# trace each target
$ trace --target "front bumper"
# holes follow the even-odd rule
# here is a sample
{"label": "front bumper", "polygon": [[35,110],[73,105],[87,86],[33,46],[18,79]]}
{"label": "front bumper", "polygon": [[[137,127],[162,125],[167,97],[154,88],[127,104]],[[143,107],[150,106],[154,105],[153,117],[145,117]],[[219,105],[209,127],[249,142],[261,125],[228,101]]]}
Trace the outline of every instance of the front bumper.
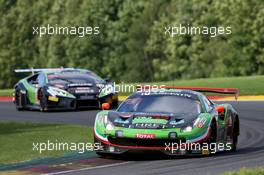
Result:
{"label": "front bumper", "polygon": [[64,97],[59,96],[55,97],[51,96],[47,96],[47,104],[48,108],[59,108],[74,109],[79,108],[77,109],[84,108],[101,108],[101,104],[105,102],[107,102],[114,106],[116,106],[118,103],[118,95],[116,94],[110,94],[106,96],[100,98],[99,99],[98,94],[88,94],[86,93],[82,94],[78,93],[80,94],[71,94],[76,98]]}
{"label": "front bumper", "polygon": [[209,136],[209,131],[200,136],[199,139],[194,142],[186,142],[186,139],[183,138],[179,139],[180,138],[172,139],[165,138],[153,139],[149,139],[127,138],[121,138],[109,136],[105,137],[103,137],[96,132],[96,130],[94,130],[94,139],[96,143],[100,143],[101,144],[103,149],[101,150],[97,150],[96,152],[104,153],[117,154],[122,154],[126,152],[133,151],[149,150],[158,151],[168,155],[195,155],[193,154],[202,155],[207,155],[209,154],[208,150],[199,149],[202,147],[196,147],[199,145],[201,146],[202,143],[208,140]]}
{"label": "front bumper", "polygon": [[59,109],[68,109],[91,108],[89,107],[95,108],[99,108],[100,106],[100,102],[98,98],[88,99],[80,99],[74,98],[60,97],[56,97],[50,98],[48,97],[47,103],[47,107],[50,109],[58,108]]}

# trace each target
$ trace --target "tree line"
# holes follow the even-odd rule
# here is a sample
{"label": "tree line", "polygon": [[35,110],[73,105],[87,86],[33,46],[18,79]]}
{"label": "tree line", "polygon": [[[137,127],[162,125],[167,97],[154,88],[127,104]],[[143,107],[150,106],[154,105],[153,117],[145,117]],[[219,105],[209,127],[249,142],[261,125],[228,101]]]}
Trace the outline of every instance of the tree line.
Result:
{"label": "tree line", "polygon": [[[258,0],[147,0],[39,0],[35,1],[27,0],[0,0],[0,88],[12,87],[17,80],[22,77],[15,74],[13,70],[18,68],[73,67],[88,68],[103,77],[109,76],[113,81],[122,82],[136,82],[163,81],[181,79],[252,75],[264,74],[264,0]],[[99,26],[101,34],[82,37],[71,35],[46,35],[42,37],[33,34],[33,27],[40,26],[47,26],[48,24],[55,26]],[[230,27],[232,33],[228,35],[221,35],[214,37],[208,35],[198,34],[192,35],[188,34],[171,37],[165,34],[165,28],[179,25],[217,27],[221,26]]]}

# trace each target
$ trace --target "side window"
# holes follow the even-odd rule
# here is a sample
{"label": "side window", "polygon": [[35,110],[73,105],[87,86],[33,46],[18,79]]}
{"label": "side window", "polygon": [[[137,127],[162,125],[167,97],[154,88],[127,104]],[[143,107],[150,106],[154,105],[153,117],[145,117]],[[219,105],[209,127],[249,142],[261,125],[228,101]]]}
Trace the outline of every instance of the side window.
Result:
{"label": "side window", "polygon": [[39,75],[37,79],[38,83],[38,84],[40,87],[45,85],[46,81],[46,78],[44,74],[42,73],[40,74]]}
{"label": "side window", "polygon": [[211,111],[213,107],[212,105],[214,105],[204,96],[203,95],[203,99],[205,106],[207,112]]}
{"label": "side window", "polygon": [[28,83],[32,85],[33,86],[37,86],[38,84],[37,77],[38,79],[38,74],[34,74],[36,75],[33,75],[27,79]]}

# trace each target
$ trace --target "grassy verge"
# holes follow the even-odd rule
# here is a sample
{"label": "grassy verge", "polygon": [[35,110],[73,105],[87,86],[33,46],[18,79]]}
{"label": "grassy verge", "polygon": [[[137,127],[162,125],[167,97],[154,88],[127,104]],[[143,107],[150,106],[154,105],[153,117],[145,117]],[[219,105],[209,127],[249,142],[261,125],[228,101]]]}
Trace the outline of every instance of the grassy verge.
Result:
{"label": "grassy verge", "polygon": [[[138,84],[155,85],[163,85],[184,86],[190,86],[205,87],[209,87],[238,88],[240,89],[240,95],[264,95],[264,76],[249,76],[245,77],[238,77],[218,78],[209,78],[203,79],[183,80],[178,80],[161,82],[149,83],[140,83]],[[119,94],[121,95],[128,95],[130,94],[124,91]],[[137,84],[132,84],[135,85]]]}
{"label": "grassy verge", "polygon": [[[228,88],[230,87],[235,88],[239,88],[240,90],[240,95],[264,95],[264,76],[249,76],[245,77],[236,77],[216,78],[195,79],[191,80],[178,80],[161,82],[143,83],[134,83],[130,85],[134,85],[141,84],[152,85],[164,85],[185,86],[191,86],[212,87],[223,87]],[[12,95],[12,89],[7,89],[3,90],[0,90],[0,96],[8,96]],[[123,95],[129,95],[131,92],[133,88],[131,88],[130,92],[125,92],[130,90],[128,89],[130,88],[124,88],[124,84],[120,84],[118,85],[123,85],[123,90],[118,94]]]}
{"label": "grassy verge", "polygon": [[0,89],[0,96],[12,96],[13,90],[14,89]]}
{"label": "grassy verge", "polygon": [[249,169],[243,168],[239,171],[235,172],[230,172],[222,174],[223,175],[264,175],[264,168],[257,168]]}
{"label": "grassy verge", "polygon": [[47,143],[48,140],[53,143],[60,142],[64,142],[69,144],[73,142],[74,143],[86,143],[90,142],[93,143],[92,134],[92,128],[87,127],[83,126],[72,125],[54,124],[44,124],[26,123],[4,122],[0,122],[0,142],[1,148],[0,165],[2,164],[15,163],[28,160],[47,157],[53,157],[62,155],[68,151],[44,151],[41,153],[38,151],[33,151],[33,143]]}

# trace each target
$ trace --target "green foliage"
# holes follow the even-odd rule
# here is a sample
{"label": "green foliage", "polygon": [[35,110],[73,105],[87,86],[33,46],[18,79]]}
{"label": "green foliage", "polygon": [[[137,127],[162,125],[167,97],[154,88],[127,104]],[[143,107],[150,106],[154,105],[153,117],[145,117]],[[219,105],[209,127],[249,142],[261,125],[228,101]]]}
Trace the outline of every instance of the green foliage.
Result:
{"label": "green foliage", "polygon": [[260,168],[243,168],[239,170],[241,171],[234,172],[224,173],[221,175],[264,175],[264,168],[262,167],[258,167]]}
{"label": "green foliage", "polygon": [[[154,85],[162,85],[177,86],[182,87],[180,86],[203,87],[226,88],[238,88],[240,91],[239,95],[263,95],[264,93],[264,88],[263,90],[264,84],[264,76],[244,76],[240,77],[229,77],[221,78],[223,77],[211,78],[205,78],[186,80],[175,80],[158,82],[144,83],[140,83],[141,84]],[[132,91],[133,90],[125,89],[125,88],[118,94],[121,95],[131,95]],[[134,85],[134,87],[138,85],[139,85],[139,83],[131,83],[133,84],[127,84],[127,86],[130,85]],[[0,93],[1,95],[1,91],[0,89]],[[136,88],[133,89],[136,90]]]}
{"label": "green foliage", "polygon": [[[12,71],[17,68],[42,67],[78,67],[91,69],[103,77],[110,76],[114,81],[121,82],[164,81],[185,78],[198,78],[232,76],[259,75],[264,73],[264,2],[260,0],[251,1],[247,0],[225,0],[221,1],[195,0],[184,1],[176,0],[172,1],[168,0],[71,0],[64,1],[60,0],[44,0],[40,1],[18,0],[0,0],[0,80],[0,88],[12,87],[19,77]],[[194,26],[230,26],[233,34],[214,37],[202,35],[183,35],[172,38],[165,35],[164,27],[180,24]],[[100,26],[100,35],[81,37],[76,36],[56,35],[39,37],[33,34],[32,27],[41,26],[47,26],[48,24],[62,26]]]}
{"label": "green foliage", "polygon": [[[206,78],[187,80],[176,80],[157,82],[140,83],[141,84],[156,85],[164,85],[183,86],[187,86],[208,87],[213,87],[232,88],[234,87],[239,89],[240,91],[240,95],[263,95],[264,93],[264,77],[263,75],[261,76],[248,76],[236,77],[220,78],[222,77],[214,78]],[[119,84],[119,86],[123,86],[123,91],[122,88],[116,90],[120,90],[119,95],[129,95],[133,92],[133,86],[129,85],[134,85],[134,87],[135,87],[140,84],[139,83],[131,83],[125,84],[121,83],[123,84]],[[0,89],[0,97],[3,96],[12,96],[13,90],[14,89]],[[126,86],[131,88],[132,89],[126,88],[125,88]],[[136,88],[134,88],[134,90],[136,90]]]}

